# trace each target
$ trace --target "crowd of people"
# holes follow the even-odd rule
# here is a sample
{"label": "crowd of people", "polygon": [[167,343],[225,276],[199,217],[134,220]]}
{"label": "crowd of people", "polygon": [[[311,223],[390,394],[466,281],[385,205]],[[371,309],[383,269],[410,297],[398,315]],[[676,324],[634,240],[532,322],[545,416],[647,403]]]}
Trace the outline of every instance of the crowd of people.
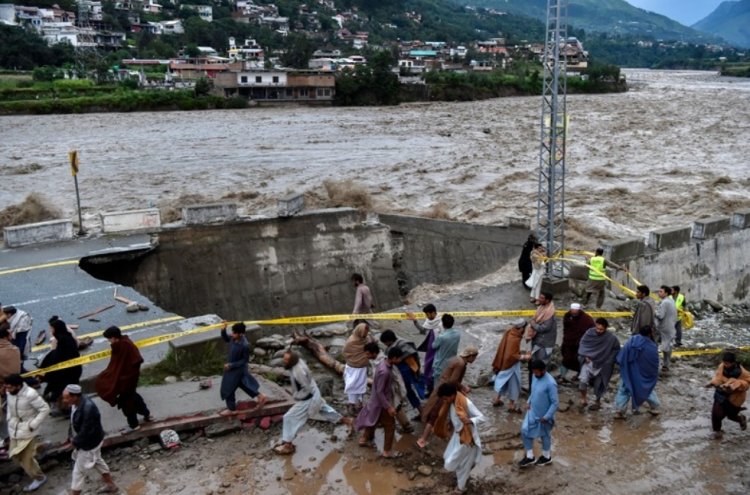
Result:
{"label": "crowd of people", "polygon": [[[487,418],[471,400],[471,389],[464,380],[468,367],[476,361],[480,349],[470,345],[461,348],[462,333],[451,313],[440,314],[433,303],[422,307],[425,318],[420,321],[413,312],[406,315],[423,338],[419,346],[386,328],[376,333],[370,320],[356,320],[343,348],[343,391],[348,406],[343,415],[326,403],[304,359],[290,347],[283,353],[283,363],[289,373],[294,404],[284,416],[281,440],[274,449],[280,456],[295,453],[295,438],[308,419],[346,425],[352,435],[359,431],[358,444],[364,448],[374,448],[375,431],[382,427],[384,439],[380,456],[387,460],[404,455],[393,447],[397,425],[406,433],[415,433],[415,422],[423,426],[414,444],[424,450],[433,436],[445,439],[444,468],[456,474],[455,493],[462,493],[482,453],[479,424]],[[622,345],[605,318],[592,318],[580,303],[572,303],[562,319],[559,373],[554,378],[549,372],[558,341],[558,324],[553,294],[539,290],[534,298],[536,309],[532,318],[515,320],[503,333],[492,361],[495,398],[491,404],[512,414],[525,414],[520,430],[524,451],[518,467],[544,466],[552,462],[552,436],[559,404],[558,385],[574,385],[580,393],[580,410],[598,411],[617,368],[620,374],[614,397],[614,418],[625,419],[629,411],[637,415],[644,404],[651,415],[658,416],[661,410],[656,388],[660,375],[669,372],[672,348],[680,343],[678,309],[686,303],[678,287],[660,286],[656,303],[646,285],[637,287],[637,301],[629,338]],[[24,490],[35,491],[47,481],[35,458],[40,427],[49,415],[68,419],[74,461],[70,493],[80,494],[87,470],[96,469],[104,483],[101,492],[118,491],[101,451],[105,434],[97,404],[81,390],[81,365],[45,373],[34,378],[23,378],[24,351],[30,339],[32,317],[17,308],[5,307],[0,318],[0,383],[4,392],[4,453],[21,466],[31,480]],[[129,435],[154,418],[137,388],[143,359],[136,345],[114,325],[103,332],[113,351],[107,368],[97,376],[93,387],[102,401],[122,410],[126,423],[119,433]],[[244,323],[223,324],[220,333],[228,348],[219,395],[227,407],[218,414],[229,417],[237,413],[236,391],[243,390],[261,408],[268,400],[248,368],[251,352]],[[738,363],[736,354],[726,351],[713,379],[706,386],[715,388],[711,427],[719,438],[724,418],[737,422],[743,431],[748,424],[742,410],[750,380],[750,373]],[[42,369],[80,356],[79,343],[72,328],[56,316],[48,320],[52,346],[39,365]],[[356,289],[355,310],[366,316],[375,307],[372,295],[361,275],[351,277]],[[600,283],[587,285],[591,291],[600,306]],[[527,367],[530,381],[523,387],[522,370]],[[612,266],[607,261],[594,260],[592,266]],[[541,452],[535,456],[534,440],[541,441]],[[527,401],[522,406],[520,398],[527,387]],[[406,415],[408,405],[415,414],[411,418]]]}

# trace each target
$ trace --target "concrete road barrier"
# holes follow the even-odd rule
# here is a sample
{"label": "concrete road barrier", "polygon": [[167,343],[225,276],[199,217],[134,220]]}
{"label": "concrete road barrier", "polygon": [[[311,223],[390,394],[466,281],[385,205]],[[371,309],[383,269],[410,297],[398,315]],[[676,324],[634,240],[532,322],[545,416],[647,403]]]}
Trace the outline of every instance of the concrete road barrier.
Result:
{"label": "concrete road barrier", "polygon": [[304,202],[304,195],[301,193],[293,193],[277,200],[278,217],[289,217],[295,215],[303,210],[305,205]]}
{"label": "concrete road barrier", "polygon": [[100,214],[102,223],[103,232],[107,233],[124,232],[131,232],[142,231],[140,232],[154,231],[161,227],[161,220],[159,210],[155,208],[150,209],[132,210],[128,211],[104,212]]}
{"label": "concrete road barrier", "polygon": [[732,228],[741,229],[739,230],[750,228],[750,209],[747,209],[738,211],[733,213],[731,224]]}
{"label": "concrete road barrier", "polygon": [[218,204],[195,205],[187,206],[182,208],[182,219],[185,224],[190,225],[194,225],[223,222],[236,220],[238,216],[237,209],[237,204],[233,203],[216,203]]}
{"label": "concrete road barrier", "polygon": [[649,233],[648,247],[661,251],[680,247],[689,243],[691,238],[692,231],[691,227],[677,227],[675,228],[669,228],[657,229]]}
{"label": "concrete road barrier", "polygon": [[618,239],[604,242],[603,246],[606,258],[616,263],[632,260],[643,255],[645,250],[645,243],[641,237],[627,237],[629,238]]}
{"label": "concrete road barrier", "polygon": [[61,219],[30,224],[8,227],[3,228],[5,246],[9,248],[13,248],[32,244],[54,242],[68,240],[74,238],[72,220]]}
{"label": "concrete road barrier", "polygon": [[698,220],[694,222],[692,237],[698,239],[706,239],[714,237],[718,234],[731,230],[731,217],[719,216]]}

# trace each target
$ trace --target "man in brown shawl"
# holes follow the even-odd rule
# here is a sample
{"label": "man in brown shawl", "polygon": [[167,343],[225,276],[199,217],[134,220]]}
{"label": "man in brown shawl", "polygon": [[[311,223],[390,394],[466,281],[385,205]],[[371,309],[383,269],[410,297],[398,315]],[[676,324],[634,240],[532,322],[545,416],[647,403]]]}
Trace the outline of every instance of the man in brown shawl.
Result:
{"label": "man in brown shawl", "polygon": [[[362,408],[367,390],[367,373],[370,361],[376,358],[379,353],[379,349],[376,342],[369,332],[369,325],[365,322],[357,321],[354,329],[344,346],[342,352],[345,362],[345,367],[343,376],[345,386],[344,391],[347,395],[350,406],[354,412]],[[368,351],[366,347],[369,343],[375,346]]]}
{"label": "man in brown shawl", "polygon": [[422,409],[422,421],[426,424],[423,433],[416,443],[420,448],[424,448],[437,420],[440,410],[441,402],[437,392],[438,388],[444,383],[450,383],[455,385],[458,391],[465,395],[469,393],[471,389],[462,383],[467,369],[467,365],[474,362],[478,355],[478,349],[473,346],[468,346],[459,355],[450,359],[441,375],[438,383]]}
{"label": "man in brown shawl", "polygon": [[504,334],[496,352],[492,365],[493,371],[495,373],[494,388],[497,395],[493,403],[494,407],[503,407],[502,395],[509,399],[508,412],[521,412],[520,408],[516,408],[515,403],[520,395],[521,381],[521,354],[520,347],[526,322],[523,318],[515,322]]}
{"label": "man in brown shawl", "polygon": [[106,369],[100,373],[95,382],[95,388],[98,395],[111,406],[120,408],[127,419],[128,427],[119,431],[123,434],[127,434],[140,429],[138,415],[143,416],[145,422],[153,420],[143,398],[136,391],[143,359],[136,345],[126,336],[122,335],[120,328],[111,325],[102,335],[110,341],[112,351],[111,359]]}
{"label": "man in brown shawl", "polygon": [[562,365],[560,366],[559,381],[566,381],[566,375],[569,370],[580,372],[580,364],[578,355],[578,351],[580,340],[589,328],[593,328],[595,325],[593,318],[581,309],[581,305],[577,303],[572,303],[569,310],[563,317],[563,336],[561,348],[562,358]]}

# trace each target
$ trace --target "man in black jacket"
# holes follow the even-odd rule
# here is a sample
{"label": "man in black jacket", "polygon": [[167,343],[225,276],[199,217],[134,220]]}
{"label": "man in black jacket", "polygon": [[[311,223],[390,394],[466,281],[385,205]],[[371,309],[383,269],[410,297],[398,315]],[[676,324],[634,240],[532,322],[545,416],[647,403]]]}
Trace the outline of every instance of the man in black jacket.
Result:
{"label": "man in black jacket", "polygon": [[113,480],[108,466],[101,456],[102,443],[105,436],[98,408],[91,399],[83,395],[80,385],[68,385],[63,392],[63,401],[72,408],[72,413],[69,437],[74,449],[72,458],[75,462],[73,470],[71,488],[71,495],[80,495],[83,488],[86,470],[95,469],[100,473],[106,486],[99,491],[99,493],[115,493],[119,491]]}

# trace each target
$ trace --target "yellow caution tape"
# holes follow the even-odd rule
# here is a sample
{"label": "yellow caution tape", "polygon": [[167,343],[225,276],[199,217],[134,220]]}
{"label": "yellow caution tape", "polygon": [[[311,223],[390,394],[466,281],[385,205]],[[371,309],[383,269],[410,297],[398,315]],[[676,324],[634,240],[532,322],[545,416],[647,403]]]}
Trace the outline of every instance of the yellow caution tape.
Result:
{"label": "yellow caution tape", "polygon": [[76,260],[65,260],[61,261],[37,265],[23,267],[12,269],[8,269],[0,271],[0,276],[40,269],[49,268],[68,265],[78,265],[80,261]]}
{"label": "yellow caution tape", "polygon": [[[119,327],[122,332],[126,333],[131,330],[177,321],[184,320],[185,318],[181,316],[173,316],[171,317],[167,317],[126,325]],[[104,330],[99,330],[94,332],[82,335],[77,335],[77,339],[92,338],[96,338],[101,336]],[[51,347],[49,343],[32,347],[31,351],[36,352],[48,349]]]}
{"label": "yellow caution tape", "polygon": [[[44,368],[25,373],[22,377],[29,377],[48,373],[81,365],[85,365],[111,356],[111,349],[107,349],[69,360]],[[223,323],[209,325],[196,328],[182,332],[166,334],[135,341],[134,344],[139,348],[143,348],[168,342],[179,338],[202,333],[220,328],[222,327]]]}
{"label": "yellow caution tape", "polygon": [[[583,261],[559,256],[555,256],[545,259],[559,261],[564,261],[581,265],[589,268],[590,270],[603,277],[617,287],[628,296],[634,298],[636,297],[636,292],[624,285],[612,279],[605,273]],[[681,320],[683,329],[688,330],[694,327],[694,317],[688,310],[678,309],[678,316]],[[583,251],[563,251],[563,253],[574,254],[581,254],[585,255],[594,254]],[[627,272],[628,277],[637,285],[643,285],[629,272]],[[653,299],[658,301],[657,297],[653,292],[649,295]]]}
{"label": "yellow caution tape", "polygon": [[[706,349],[692,349],[679,351],[675,351],[671,354],[676,357],[685,357],[705,355],[718,354],[727,350],[728,349],[711,348]],[[750,346],[746,347],[732,348],[742,351],[750,351]]]}
{"label": "yellow caution tape", "polygon": [[[270,325],[311,324],[337,322],[360,319],[375,320],[406,320],[411,318],[405,313],[374,313],[372,314],[345,314],[280,318],[268,320],[253,320],[245,321],[245,325]],[[56,364],[49,367],[32,371],[22,375],[26,377],[35,376],[76,366],[89,364],[96,361],[108,358],[111,354],[111,350],[103,350]],[[223,323],[199,327],[182,332],[165,334],[133,342],[139,348],[153,346],[183,337],[202,333],[221,328]],[[506,317],[531,316],[535,314],[535,310],[519,310],[516,311],[449,312],[455,317],[487,317],[491,318]],[[590,312],[591,317],[608,317],[612,318],[633,316],[631,312]],[[121,329],[146,326],[154,321],[127,326]],[[182,317],[169,317],[161,320],[162,323],[182,319]],[[414,312],[414,318],[425,318],[424,313]],[[562,316],[567,312],[564,310],[558,310],[555,315]],[[98,336],[100,334],[89,334]],[[226,324],[231,325],[232,321]]]}

